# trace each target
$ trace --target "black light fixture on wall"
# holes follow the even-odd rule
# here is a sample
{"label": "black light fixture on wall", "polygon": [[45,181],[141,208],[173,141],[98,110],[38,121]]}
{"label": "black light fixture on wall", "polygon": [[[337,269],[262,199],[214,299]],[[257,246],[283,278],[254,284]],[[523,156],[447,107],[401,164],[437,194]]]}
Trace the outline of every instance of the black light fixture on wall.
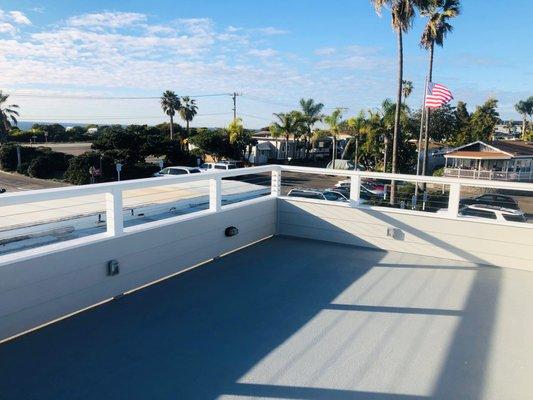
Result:
{"label": "black light fixture on wall", "polygon": [[225,236],[229,237],[237,235],[239,231],[238,228],[234,227],[235,226],[230,226],[225,229]]}

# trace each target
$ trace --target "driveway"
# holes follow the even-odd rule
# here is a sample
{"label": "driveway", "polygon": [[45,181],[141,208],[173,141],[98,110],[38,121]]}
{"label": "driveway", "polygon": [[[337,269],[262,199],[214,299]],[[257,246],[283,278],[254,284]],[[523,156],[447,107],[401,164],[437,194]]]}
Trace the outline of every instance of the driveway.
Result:
{"label": "driveway", "polygon": [[68,184],[63,182],[59,182],[28,177],[28,176],[15,173],[7,173],[0,170],[0,188],[5,188],[9,192],[15,192],[19,191],[32,190],[54,188],[60,187],[69,186]]}

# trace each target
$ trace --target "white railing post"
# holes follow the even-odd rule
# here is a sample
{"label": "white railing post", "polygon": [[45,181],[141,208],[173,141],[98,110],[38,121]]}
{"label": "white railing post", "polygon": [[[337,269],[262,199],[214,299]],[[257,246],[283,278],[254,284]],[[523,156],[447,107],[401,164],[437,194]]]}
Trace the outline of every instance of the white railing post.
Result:
{"label": "white railing post", "polygon": [[217,212],[221,210],[222,200],[221,178],[217,177],[209,180],[209,209],[214,212]]}
{"label": "white railing post", "polygon": [[448,213],[450,217],[457,217],[459,210],[459,206],[461,190],[461,184],[459,183],[451,183],[450,186],[449,198],[448,203]]}
{"label": "white railing post", "polygon": [[106,225],[107,233],[111,236],[117,236],[123,234],[123,215],[122,208],[123,210],[122,191],[119,189],[112,189],[111,192],[106,193]]}
{"label": "white railing post", "polygon": [[357,206],[359,203],[360,197],[360,193],[361,177],[358,173],[357,175],[352,175],[350,179],[350,205],[353,206]]}
{"label": "white railing post", "polygon": [[271,195],[276,196],[276,197],[281,195],[281,170],[280,168],[276,168],[272,170],[271,177]]}

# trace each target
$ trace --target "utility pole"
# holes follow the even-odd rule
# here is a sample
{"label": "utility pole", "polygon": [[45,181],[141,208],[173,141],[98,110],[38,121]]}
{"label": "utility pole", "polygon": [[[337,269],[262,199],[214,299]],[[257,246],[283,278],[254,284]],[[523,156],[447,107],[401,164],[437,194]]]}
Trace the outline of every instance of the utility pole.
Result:
{"label": "utility pole", "polygon": [[233,104],[233,119],[236,120],[237,118],[237,97],[244,95],[241,93],[234,92],[230,95],[232,96]]}

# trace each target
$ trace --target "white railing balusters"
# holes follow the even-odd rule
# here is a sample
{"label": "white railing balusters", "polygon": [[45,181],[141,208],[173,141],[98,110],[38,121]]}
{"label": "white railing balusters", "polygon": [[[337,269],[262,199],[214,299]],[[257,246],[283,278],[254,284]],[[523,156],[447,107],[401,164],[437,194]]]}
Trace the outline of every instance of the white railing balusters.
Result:
{"label": "white railing balusters", "polygon": [[217,212],[221,210],[222,202],[222,188],[221,181],[222,181],[221,177],[216,177],[209,180],[209,209],[214,212]]}
{"label": "white railing balusters", "polygon": [[106,223],[107,231],[108,235],[113,236],[120,236],[123,232],[123,211],[122,190],[118,188],[107,193],[106,194]]}
{"label": "white railing balusters", "polygon": [[358,173],[357,175],[352,175],[350,178],[350,204],[353,206],[357,206],[359,203],[360,197],[361,181],[361,177]]}
{"label": "white railing balusters", "polygon": [[460,199],[461,191],[461,183],[450,183],[450,189],[448,201],[448,215],[453,218],[455,218],[458,216]]}
{"label": "white railing balusters", "polygon": [[281,168],[277,167],[279,168],[274,168],[271,173],[271,195],[276,196],[276,197],[281,195],[281,179],[282,181],[281,172]]}

